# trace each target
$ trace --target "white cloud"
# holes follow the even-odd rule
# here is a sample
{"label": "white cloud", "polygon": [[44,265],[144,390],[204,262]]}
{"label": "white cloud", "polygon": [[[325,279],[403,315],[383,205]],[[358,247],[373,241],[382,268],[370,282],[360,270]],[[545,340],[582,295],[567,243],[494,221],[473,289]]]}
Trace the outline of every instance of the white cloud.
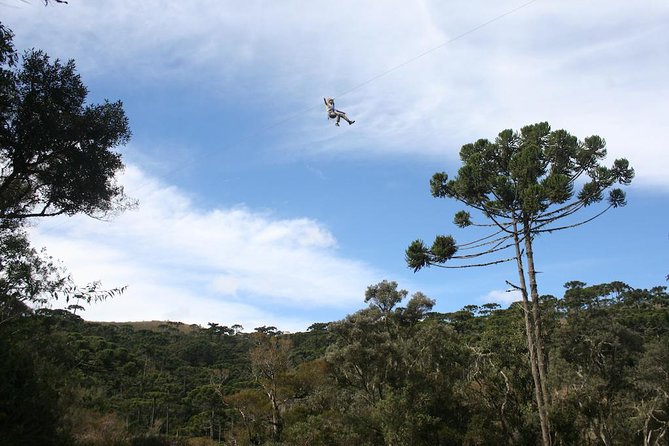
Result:
{"label": "white cloud", "polygon": [[[46,8],[15,1],[20,8],[3,8],[3,23],[14,30],[19,48],[42,48],[55,57],[75,59],[85,82],[105,87],[93,94],[106,94],[108,87],[146,90],[149,100],[166,95],[161,104],[169,104],[174,88],[259,117],[251,131],[266,136],[260,145],[286,157],[362,156],[371,157],[404,156],[454,159],[460,146],[481,137],[493,138],[500,130],[545,120],[582,138],[595,133],[607,138],[610,157],[627,156],[637,171],[636,185],[669,187],[664,136],[669,130],[663,98],[669,96],[669,33],[669,1],[647,0],[641,8],[636,2],[598,0],[539,1],[389,73],[391,69],[523,3],[519,0],[454,2],[432,0],[368,2],[249,1],[241,3],[206,0],[172,2],[119,0],[105,3],[78,1]],[[230,324],[242,313],[258,320],[276,315],[269,307],[317,307],[358,302],[361,290],[380,279],[368,266],[338,255],[335,237],[321,224],[307,218],[283,219],[243,207],[201,210],[182,192],[130,168],[125,178],[129,192],[143,201],[139,211],[126,213],[109,225],[81,218],[45,222],[34,231],[36,237],[67,264],[81,281],[103,279],[108,286],[130,285],[127,295],[89,310],[88,317],[113,313],[147,319],[158,308],[182,314],[228,314]],[[146,144],[133,157],[145,167],[168,156],[188,166],[192,151],[156,132],[141,129],[157,150]],[[323,95],[337,96],[337,105],[358,122],[336,129],[325,118],[321,103]],[[490,295],[503,301],[511,294],[499,292]],[[202,126],[219,126],[225,115]],[[268,129],[268,125],[283,120],[287,125]]]}
{"label": "white cloud", "polygon": [[504,306],[508,306],[514,302],[519,301],[522,299],[520,292],[516,290],[509,291],[503,290],[492,290],[478,300],[482,303],[497,303]]}
{"label": "white cloud", "polygon": [[357,304],[366,286],[381,276],[368,265],[338,255],[335,237],[318,222],[305,218],[277,219],[270,213],[258,213],[243,207],[207,210],[197,209],[183,192],[147,176],[131,164],[121,178],[128,194],[141,200],[139,209],[124,213],[110,222],[102,222],[81,216],[46,220],[33,229],[31,237],[36,246],[46,246],[50,254],[62,260],[78,282],[101,280],[106,287],[129,286],[125,295],[91,307],[86,314],[88,320],[125,320],[170,319],[203,324],[210,321],[253,327],[270,323],[285,329],[294,330],[308,326],[313,320],[300,320],[299,314],[308,310],[331,309],[341,312]]}
{"label": "white cloud", "polygon": [[[666,154],[662,138],[669,130],[663,98],[669,96],[669,35],[665,30],[669,14],[669,3],[657,0],[643,3],[604,0],[547,2],[540,0],[379,78],[384,73],[521,5],[520,1],[446,3],[433,0],[369,2],[352,1],[219,2],[212,0],[173,2],[119,0],[102,6],[94,2],[79,2],[47,8],[28,6],[4,11],[19,40],[65,57],[74,57],[87,75],[121,79],[149,87],[153,84],[196,86],[213,96],[274,112],[278,121],[296,114],[275,146],[309,156],[331,154],[386,156],[390,154],[455,157],[460,145],[481,137],[492,138],[502,129],[546,120],[581,137],[596,133],[608,139],[611,157],[627,156],[636,168],[638,184],[669,186],[664,164],[656,162]],[[338,105],[358,121],[351,129],[327,129],[320,102],[323,95],[340,95]]]}

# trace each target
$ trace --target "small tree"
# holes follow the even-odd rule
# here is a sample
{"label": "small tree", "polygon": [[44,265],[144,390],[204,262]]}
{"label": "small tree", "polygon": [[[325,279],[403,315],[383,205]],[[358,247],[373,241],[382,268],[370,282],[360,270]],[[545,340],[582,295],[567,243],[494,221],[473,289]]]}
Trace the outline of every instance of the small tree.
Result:
{"label": "small tree", "polygon": [[[450,180],[445,172],[435,173],[430,182],[432,196],[440,198],[453,198],[480,212],[488,221],[483,224],[474,224],[468,211],[460,211],[455,216],[454,223],[460,227],[476,226],[492,228],[491,232],[478,240],[458,245],[452,236],[437,236],[431,247],[426,246],[422,240],[413,241],[406,251],[406,262],[415,271],[431,266],[454,268],[491,265],[511,261],[516,261],[519,284],[508,283],[521,293],[526,319],[526,333],[544,446],[550,444],[550,426],[548,416],[550,397],[546,384],[546,367],[544,356],[533,244],[535,237],[541,234],[575,227],[590,221],[612,208],[626,205],[625,193],[614,184],[628,185],[635,175],[627,160],[618,158],[609,169],[600,163],[606,157],[605,141],[598,136],[590,136],[581,141],[564,130],[552,130],[547,122],[525,126],[518,132],[503,130],[494,142],[484,139],[462,146],[460,156],[463,164],[454,179]],[[591,205],[602,201],[608,190],[608,205],[597,213],[580,220],[575,219],[576,213]],[[510,255],[490,258],[510,250]],[[453,266],[453,260],[465,261]]]}

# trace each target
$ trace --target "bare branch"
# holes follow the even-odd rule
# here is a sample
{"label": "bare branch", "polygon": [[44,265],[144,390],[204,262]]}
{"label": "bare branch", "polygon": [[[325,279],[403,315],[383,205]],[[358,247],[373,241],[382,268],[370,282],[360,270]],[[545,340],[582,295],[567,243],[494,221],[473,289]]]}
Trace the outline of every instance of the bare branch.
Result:
{"label": "bare branch", "polygon": [[516,256],[508,258],[485,263],[465,265],[460,265],[456,266],[439,264],[430,263],[431,266],[447,269],[451,269],[472,268],[477,267],[488,266],[502,263],[514,260],[516,260]]}
{"label": "bare branch", "polygon": [[[544,229],[533,229],[533,233],[537,234],[546,232],[550,233],[556,231],[577,227],[587,223],[599,217],[612,208],[614,206],[610,205],[597,214],[590,218],[585,220],[578,223],[573,224],[559,227]],[[551,222],[547,222],[546,225],[550,223]],[[543,226],[538,226],[541,227]]]}
{"label": "bare branch", "polygon": [[459,256],[453,256],[452,259],[467,259],[479,257],[503,250],[508,248],[515,245],[513,244],[515,243],[510,243],[503,246],[490,249],[485,251],[467,255]]}
{"label": "bare branch", "polygon": [[[492,234],[486,237],[470,242],[461,245],[457,245],[458,250],[468,250],[477,248],[498,243],[498,242],[506,240],[512,237],[511,235],[506,235],[502,237],[495,238],[495,239],[484,242],[482,241],[494,236],[498,234],[503,231],[499,231],[494,234]],[[483,243],[476,243],[481,242]]]}

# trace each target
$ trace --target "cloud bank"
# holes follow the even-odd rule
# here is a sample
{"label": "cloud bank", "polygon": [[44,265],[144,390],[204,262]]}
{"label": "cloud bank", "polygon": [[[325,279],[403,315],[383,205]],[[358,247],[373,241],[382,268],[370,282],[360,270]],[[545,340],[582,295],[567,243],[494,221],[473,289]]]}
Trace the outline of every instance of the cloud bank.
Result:
{"label": "cloud bank", "polygon": [[328,311],[340,318],[358,304],[366,286],[381,279],[381,275],[368,265],[338,255],[335,237],[318,222],[306,218],[278,219],[270,213],[254,212],[242,206],[225,209],[199,210],[183,192],[146,175],[137,167],[130,165],[121,178],[128,194],[140,200],[140,207],[105,222],[81,216],[44,220],[32,230],[31,239],[36,246],[46,246],[50,255],[62,260],[79,283],[101,280],[106,287],[129,286],[121,297],[91,306],[85,314],[87,319],[128,321],[164,319],[203,324],[215,322],[231,325],[237,323],[249,329],[270,323],[286,330],[305,329],[319,311]]}
{"label": "cloud bank", "polygon": [[[182,190],[169,186],[177,168],[189,171],[189,181],[204,171],[240,175],[285,163],[313,165],[321,169],[323,160],[359,158],[373,166],[380,160],[425,160],[450,169],[461,145],[482,137],[493,138],[500,130],[545,120],[582,138],[595,133],[607,139],[610,157],[627,157],[636,170],[635,186],[669,190],[663,135],[669,132],[664,97],[669,97],[669,1],[649,0],[642,3],[602,0],[537,1],[486,26],[478,26],[527,2],[517,0],[453,2],[431,0],[370,2],[340,1],[226,2],[203,0],[172,2],[119,0],[105,4],[77,1],[51,7],[9,0],[14,7],[3,8],[3,23],[15,31],[17,48],[41,48],[54,57],[73,58],[96,103],[104,93],[132,104],[139,144],[124,178],[129,194],[142,200],[140,208],[106,224],[82,218],[44,221],[34,231],[34,241],[65,262],[79,282],[102,279],[107,287],[129,285],[126,295],[90,309],[86,318],[127,320],[170,318],[195,322],[240,323],[246,327],[274,322],[287,330],[315,320],[334,320],[358,303],[365,286],[386,278],[366,264],[341,256],[335,237],[324,224],[309,218],[281,218],[243,206],[202,208]],[[332,96],[357,124],[332,130],[322,110],[322,96]],[[161,181],[145,174],[162,171]],[[213,158],[221,163],[206,171]],[[196,113],[183,104],[201,107]]]}
{"label": "cloud bank", "polygon": [[[291,126],[280,134],[269,132],[274,142],[267,146],[291,156],[412,156],[456,158],[459,147],[480,137],[493,138],[500,130],[545,120],[582,138],[596,133],[607,139],[611,157],[627,156],[637,171],[637,185],[669,187],[669,178],[662,163],[656,161],[666,153],[661,138],[669,129],[664,102],[658,99],[669,96],[669,35],[665,29],[669,16],[669,3],[662,1],[629,2],[602,0],[587,1],[535,2],[484,27],[477,27],[524,4],[510,0],[493,4],[482,0],[457,4],[426,0],[410,2],[303,1],[223,3],[212,0],[173,2],[119,0],[102,6],[91,2],[73,2],[66,6],[43,8],[19,3],[5,12],[19,39],[64,57],[73,57],[87,76],[122,79],[152,89],[154,85],[198,88],[214,99],[237,103],[247,108],[262,107],[266,114],[258,130],[288,117]],[[321,96],[338,96],[338,105],[358,121],[352,128],[325,137]],[[414,61],[417,56],[465,33],[469,33]]]}

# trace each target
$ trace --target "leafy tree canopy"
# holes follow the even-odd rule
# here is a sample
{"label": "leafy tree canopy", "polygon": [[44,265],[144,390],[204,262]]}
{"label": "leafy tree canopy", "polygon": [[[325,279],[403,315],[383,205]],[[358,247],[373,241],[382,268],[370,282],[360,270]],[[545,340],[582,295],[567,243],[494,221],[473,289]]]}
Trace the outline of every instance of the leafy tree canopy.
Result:
{"label": "leafy tree canopy", "polygon": [[[459,154],[463,164],[453,180],[444,172],[435,173],[429,182],[433,197],[455,199],[483,214],[499,232],[469,245],[458,245],[451,236],[438,236],[430,248],[421,240],[414,241],[405,252],[408,265],[416,271],[426,266],[442,264],[451,259],[468,259],[502,250],[514,245],[507,242],[517,230],[512,227],[516,223],[524,237],[573,227],[590,221],[609,209],[626,205],[626,195],[614,185],[630,185],[635,173],[626,159],[616,159],[609,168],[601,164],[607,153],[605,139],[595,135],[580,140],[565,130],[552,130],[547,121],[523,127],[519,132],[508,129],[501,132],[493,142],[483,138],[463,146]],[[608,190],[607,207],[596,215],[577,222],[558,224],[561,219],[572,216],[578,211],[603,200]],[[461,211],[455,214],[454,223],[460,227],[476,225],[467,211]],[[485,247],[480,254],[456,255],[461,248],[469,249]],[[472,265],[482,266],[496,262]]]}
{"label": "leafy tree canopy", "polygon": [[124,195],[123,188],[115,181],[115,175],[123,169],[121,155],[111,150],[127,143],[130,137],[128,121],[120,101],[114,102],[105,101],[101,104],[86,104],[88,91],[81,79],[72,60],[64,63],[57,59],[53,60],[42,51],[32,49],[19,58],[13,45],[11,31],[0,25],[0,219],[16,219],[81,213],[99,217],[135,204]]}

